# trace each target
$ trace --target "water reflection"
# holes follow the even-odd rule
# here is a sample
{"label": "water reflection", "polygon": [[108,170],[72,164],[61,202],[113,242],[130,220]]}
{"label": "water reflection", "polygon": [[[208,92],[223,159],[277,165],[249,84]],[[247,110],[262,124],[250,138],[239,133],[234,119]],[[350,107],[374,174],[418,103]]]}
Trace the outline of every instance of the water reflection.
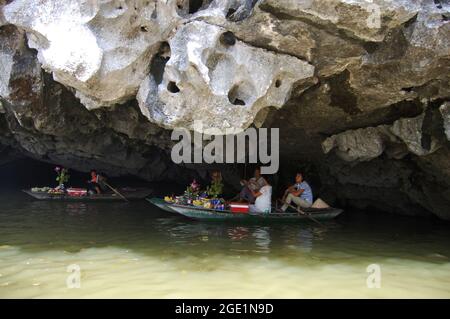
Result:
{"label": "water reflection", "polygon": [[270,228],[268,227],[263,227],[256,229],[252,234],[255,239],[255,243],[258,248],[264,251],[269,251],[271,241],[270,236]]}
{"label": "water reflection", "polygon": [[[69,215],[76,216],[83,215],[87,213],[88,213],[88,206],[84,203],[68,203],[65,208],[65,212],[69,214]],[[91,210],[90,213],[96,213]]]}
{"label": "water reflection", "polygon": [[[114,246],[137,250],[149,254],[157,253],[161,250],[171,253],[178,251],[194,255],[201,254],[206,250],[211,254],[232,254],[237,251],[248,254],[273,253],[277,254],[287,249],[288,244],[308,252],[312,250],[314,240],[323,240],[327,229],[319,230],[315,226],[306,224],[248,225],[197,222],[160,211],[145,203],[120,204],[122,203],[97,203],[22,201],[17,206],[1,211],[0,218],[5,228],[0,234],[0,241],[15,245],[22,245],[24,249],[42,250],[59,248],[73,252],[92,247]],[[25,245],[31,237],[33,241],[33,245]],[[26,229],[27,241],[23,236]],[[189,246],[189,251],[185,250],[185,246]]]}
{"label": "water reflection", "polygon": [[227,230],[228,237],[232,240],[236,240],[235,241],[247,239],[250,235],[250,231],[249,228],[245,227],[235,226],[237,227],[228,227]]}
{"label": "water reflection", "polygon": [[[373,223],[358,223],[353,221],[344,223],[338,221],[328,222],[324,228],[310,223],[300,224],[244,225],[225,223],[204,223],[192,221],[157,209],[145,202],[131,203],[94,203],[48,202],[15,200],[2,200],[0,215],[0,242],[21,246],[25,249],[41,250],[50,249],[61,249],[75,251],[93,247],[113,246],[136,250],[146,254],[156,254],[160,253],[202,255],[206,250],[210,254],[226,254],[233,255],[237,250],[241,254],[258,254],[265,253],[277,256],[292,256],[299,252],[324,256],[329,249],[341,250],[340,246],[357,254],[364,250],[371,254],[392,256],[396,254],[397,245],[391,246],[393,239],[398,244],[409,244],[408,240],[411,236],[411,228],[414,236],[422,236],[421,243],[432,240],[426,232],[415,223],[410,228],[403,222],[389,230],[396,223],[389,222],[381,226]],[[446,256],[447,249],[439,249],[436,253]],[[419,244],[415,249],[422,249]],[[428,251],[423,255],[431,255]]]}
{"label": "water reflection", "polygon": [[308,229],[300,229],[298,233],[298,243],[297,241],[298,246],[301,250],[305,252],[309,252],[312,250],[313,240],[313,232]]}
{"label": "water reflection", "polygon": [[[308,291],[308,296],[320,295],[327,291],[341,291],[343,296],[349,296],[356,291],[362,295],[368,294],[364,289],[367,264],[375,262],[380,263],[387,269],[385,276],[391,280],[391,293],[410,292],[409,287],[421,282],[411,282],[411,278],[427,283],[429,290],[421,293],[439,292],[435,296],[450,296],[450,285],[448,274],[450,270],[450,234],[448,226],[409,219],[383,217],[379,219],[352,218],[326,223],[326,228],[310,223],[291,224],[281,223],[270,225],[196,222],[161,211],[144,202],[132,203],[73,203],[29,201],[22,198],[0,197],[0,274],[0,296],[54,296],[66,292],[60,285],[65,282],[67,264],[80,263],[87,272],[88,287],[75,296],[105,296],[105,285],[110,296],[118,296],[125,291],[132,296],[202,297],[206,296],[235,297],[234,292],[239,291],[242,297],[304,297],[303,293]],[[321,288],[330,285],[335,288],[329,290]],[[39,284],[40,291],[35,290],[34,284]],[[408,268],[408,277],[403,275]]]}

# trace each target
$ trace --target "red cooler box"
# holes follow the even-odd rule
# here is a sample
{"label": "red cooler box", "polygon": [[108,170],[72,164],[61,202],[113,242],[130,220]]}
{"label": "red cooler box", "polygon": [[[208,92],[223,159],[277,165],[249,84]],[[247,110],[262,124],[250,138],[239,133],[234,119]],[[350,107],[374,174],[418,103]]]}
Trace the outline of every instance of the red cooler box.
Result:
{"label": "red cooler box", "polygon": [[87,190],[82,188],[68,188],[67,190],[67,194],[70,196],[78,197],[82,196],[86,196],[87,194]]}
{"label": "red cooler box", "polygon": [[234,202],[230,203],[230,208],[232,213],[248,213],[249,211],[249,205],[244,203],[243,203]]}

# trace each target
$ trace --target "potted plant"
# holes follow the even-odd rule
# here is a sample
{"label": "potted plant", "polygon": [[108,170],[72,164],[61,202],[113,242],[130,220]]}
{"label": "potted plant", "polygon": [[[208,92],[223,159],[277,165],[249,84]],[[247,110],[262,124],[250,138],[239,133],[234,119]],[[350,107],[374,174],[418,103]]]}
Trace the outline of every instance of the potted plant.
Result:
{"label": "potted plant", "polygon": [[68,174],[69,170],[66,168],[57,166],[56,168],[55,166],[55,170],[57,174],[56,180],[58,183],[57,189],[63,190],[65,189],[65,185],[64,184],[68,182],[70,178],[70,175]]}

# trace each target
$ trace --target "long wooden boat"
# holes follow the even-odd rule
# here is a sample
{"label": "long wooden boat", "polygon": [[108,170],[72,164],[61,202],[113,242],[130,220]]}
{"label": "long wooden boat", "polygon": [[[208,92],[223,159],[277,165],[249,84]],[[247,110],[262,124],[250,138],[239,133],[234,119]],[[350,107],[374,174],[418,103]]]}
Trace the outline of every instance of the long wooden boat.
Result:
{"label": "long wooden boat", "polygon": [[[97,194],[82,196],[70,196],[66,194],[52,194],[45,192],[34,192],[28,189],[22,191],[29,195],[38,200],[47,201],[75,201],[79,202],[100,201],[123,201],[125,200],[115,193],[107,193]],[[131,201],[134,200],[141,200],[151,195],[154,190],[147,188],[119,188],[118,191],[127,199]]]}
{"label": "long wooden boat", "polygon": [[334,218],[341,214],[344,210],[336,208],[314,208],[302,209],[303,213],[304,214],[292,211],[267,213],[233,213],[228,210],[220,210],[208,209],[187,205],[182,205],[165,202],[163,199],[157,198],[147,198],[148,201],[163,210],[173,213],[177,213],[188,218],[197,220],[212,221],[236,220],[243,221],[305,221],[310,220],[309,216],[317,220],[329,220]]}

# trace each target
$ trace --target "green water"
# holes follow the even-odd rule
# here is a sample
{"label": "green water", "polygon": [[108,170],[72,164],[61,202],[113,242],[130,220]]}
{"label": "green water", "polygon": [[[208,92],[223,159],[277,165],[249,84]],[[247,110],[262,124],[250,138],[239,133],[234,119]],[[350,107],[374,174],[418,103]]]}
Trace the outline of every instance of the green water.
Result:
{"label": "green water", "polygon": [[[130,203],[81,203],[41,202],[30,200],[25,195],[2,193],[0,197],[0,298],[38,298],[149,297],[159,298],[238,297],[266,298],[369,297],[431,297],[450,298],[450,225],[428,220],[358,213],[346,213],[335,221],[327,223],[325,228],[312,224],[244,225],[193,222],[159,210],[146,202]],[[379,265],[380,275],[377,280],[381,288],[369,288],[367,284],[367,267],[372,264]],[[71,288],[68,269],[72,265],[79,267],[79,288]]]}

